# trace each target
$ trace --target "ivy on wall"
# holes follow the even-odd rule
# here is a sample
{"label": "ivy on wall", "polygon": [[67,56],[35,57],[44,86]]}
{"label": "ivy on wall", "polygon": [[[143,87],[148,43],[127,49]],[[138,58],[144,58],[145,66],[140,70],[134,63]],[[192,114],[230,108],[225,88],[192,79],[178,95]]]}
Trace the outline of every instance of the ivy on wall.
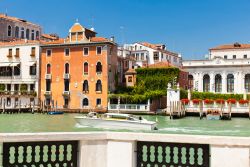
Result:
{"label": "ivy on wall", "polygon": [[133,87],[118,87],[116,93],[117,94],[110,94],[109,97],[112,98],[119,98],[127,99],[128,102],[133,103],[139,103],[147,101],[149,99],[157,99],[163,96],[166,96],[167,93],[166,88],[167,90],[167,85],[169,82],[173,82],[175,79],[177,82],[179,75],[179,68],[170,67],[168,68],[142,68],[136,69],[137,75],[137,80],[136,85]]}

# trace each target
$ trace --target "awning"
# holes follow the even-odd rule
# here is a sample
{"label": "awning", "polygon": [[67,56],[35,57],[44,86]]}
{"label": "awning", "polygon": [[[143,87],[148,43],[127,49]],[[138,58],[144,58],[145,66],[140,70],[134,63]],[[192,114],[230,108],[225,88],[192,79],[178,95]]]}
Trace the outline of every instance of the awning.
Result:
{"label": "awning", "polygon": [[11,63],[10,66],[14,67],[15,66],[19,65],[21,63]]}
{"label": "awning", "polygon": [[1,64],[0,62],[0,67],[3,67],[10,66],[11,63],[7,62],[2,62]]}

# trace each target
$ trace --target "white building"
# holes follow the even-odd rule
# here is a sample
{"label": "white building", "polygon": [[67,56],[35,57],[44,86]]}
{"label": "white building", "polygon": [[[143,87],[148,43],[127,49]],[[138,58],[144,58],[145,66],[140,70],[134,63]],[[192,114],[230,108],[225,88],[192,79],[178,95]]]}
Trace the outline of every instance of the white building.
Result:
{"label": "white building", "polygon": [[191,60],[183,61],[183,68],[189,72],[189,88],[202,92],[228,93],[241,94],[245,92],[250,92],[250,44],[245,44],[233,43],[235,44],[217,46],[217,47],[211,49],[209,54],[208,59],[200,60]]}
{"label": "white building", "polygon": [[168,62],[175,66],[180,67],[182,66],[182,60],[181,55],[178,54],[167,50],[165,45],[161,44],[152,44],[145,42],[140,42],[142,43],[135,42],[137,43],[129,44],[125,44],[124,46],[120,47],[119,48],[118,52],[118,56],[123,57],[127,57],[131,56],[135,58],[136,60],[136,64],[141,67],[160,62]]}
{"label": "white building", "polygon": [[5,108],[27,108],[31,104],[37,104],[38,100],[39,86],[39,71],[40,49],[39,42],[35,41],[19,40],[20,41],[6,42],[1,42],[0,45],[0,109],[5,103]]}

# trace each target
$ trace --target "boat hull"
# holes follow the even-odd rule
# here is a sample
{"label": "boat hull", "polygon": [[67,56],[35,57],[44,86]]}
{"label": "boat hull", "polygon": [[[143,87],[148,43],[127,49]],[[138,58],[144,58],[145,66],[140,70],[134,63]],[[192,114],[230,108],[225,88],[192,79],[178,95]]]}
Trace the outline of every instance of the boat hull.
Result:
{"label": "boat hull", "polygon": [[79,117],[75,117],[76,122],[83,126],[88,126],[100,128],[106,128],[121,129],[138,130],[155,130],[156,128],[156,124],[155,122],[147,121],[142,122],[122,120],[112,120],[96,118]]}

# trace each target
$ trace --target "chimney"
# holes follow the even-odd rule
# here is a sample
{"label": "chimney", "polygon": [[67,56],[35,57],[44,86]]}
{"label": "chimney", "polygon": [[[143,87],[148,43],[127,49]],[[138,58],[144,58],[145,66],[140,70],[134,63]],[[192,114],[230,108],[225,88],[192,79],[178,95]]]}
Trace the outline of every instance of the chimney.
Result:
{"label": "chimney", "polygon": [[114,37],[113,35],[110,39],[111,42],[114,42]]}

